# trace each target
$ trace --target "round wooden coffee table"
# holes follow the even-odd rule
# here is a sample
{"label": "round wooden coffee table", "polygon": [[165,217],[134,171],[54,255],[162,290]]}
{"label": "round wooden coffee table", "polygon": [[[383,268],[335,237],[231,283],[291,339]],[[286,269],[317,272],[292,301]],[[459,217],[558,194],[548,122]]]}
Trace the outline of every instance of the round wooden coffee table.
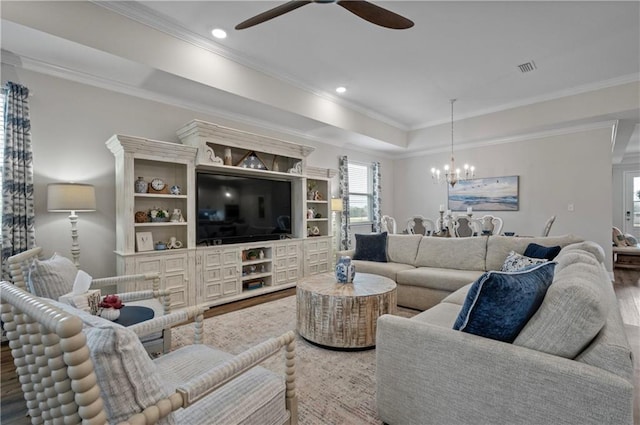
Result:
{"label": "round wooden coffee table", "polygon": [[327,347],[360,349],[374,347],[376,342],[376,324],[378,316],[395,313],[397,307],[396,284],[393,280],[379,275],[356,273],[353,284],[336,283],[335,273],[329,272],[302,279],[297,286],[297,329],[300,335],[311,342]]}

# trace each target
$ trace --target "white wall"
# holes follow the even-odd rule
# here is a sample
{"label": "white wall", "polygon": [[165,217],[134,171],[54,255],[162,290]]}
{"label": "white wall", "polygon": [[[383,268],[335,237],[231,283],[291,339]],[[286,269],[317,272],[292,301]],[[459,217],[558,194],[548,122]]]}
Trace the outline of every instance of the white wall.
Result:
{"label": "white wall", "polygon": [[[598,243],[604,248],[611,261],[611,208],[612,202],[611,151],[611,127],[466,150],[455,150],[456,161],[462,163],[469,161],[477,167],[476,177],[486,177],[518,175],[520,180],[519,195],[519,212],[492,212],[504,219],[504,231],[513,231],[521,235],[539,236],[546,220],[552,215],[558,215],[550,234],[557,235],[572,233]],[[448,154],[443,153],[410,158],[396,161],[395,185],[402,190],[396,190],[393,200],[395,207],[395,217],[402,223],[411,215],[420,214],[433,219],[437,218],[440,203],[447,205],[447,186],[432,184],[429,170],[433,166],[442,166],[448,159]],[[568,211],[568,204],[574,204],[574,212]]]}
{"label": "white wall", "polygon": [[[393,161],[377,156],[302,139],[208,115],[187,110],[17,68],[2,64],[3,85],[9,79],[28,87],[34,95],[29,99],[32,124],[32,142],[34,157],[35,210],[36,218],[36,242],[48,255],[56,251],[70,258],[70,224],[66,213],[48,213],[46,206],[46,185],[53,182],[71,181],[95,184],[97,196],[97,211],[93,213],[80,213],[78,225],[81,267],[94,277],[115,276],[115,171],[114,158],[104,144],[112,134],[123,134],[178,143],[176,130],[194,118],[315,147],[317,149],[308,157],[308,166],[338,169],[338,155],[345,154],[357,161],[381,161],[385,176],[383,190],[391,194],[393,186]],[[334,184],[334,195],[338,191]]]}

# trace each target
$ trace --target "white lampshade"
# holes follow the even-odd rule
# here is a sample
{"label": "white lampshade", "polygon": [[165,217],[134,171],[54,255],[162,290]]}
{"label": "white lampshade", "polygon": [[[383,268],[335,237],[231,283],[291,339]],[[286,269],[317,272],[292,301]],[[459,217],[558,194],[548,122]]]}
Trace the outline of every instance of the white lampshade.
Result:
{"label": "white lampshade", "polygon": [[335,198],[331,199],[331,211],[342,211],[343,209],[343,204],[342,199],[338,198]]}
{"label": "white lampshade", "polygon": [[86,184],[64,183],[57,183],[53,184],[49,184],[47,188],[47,208],[49,212],[87,212],[96,210],[96,205],[95,190],[93,185]]}

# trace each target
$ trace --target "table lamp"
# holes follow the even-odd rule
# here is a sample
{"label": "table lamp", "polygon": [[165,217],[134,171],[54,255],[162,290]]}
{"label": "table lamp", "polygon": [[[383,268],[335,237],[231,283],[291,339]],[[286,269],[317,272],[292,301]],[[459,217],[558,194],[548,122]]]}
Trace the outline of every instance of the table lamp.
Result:
{"label": "table lamp", "polygon": [[95,190],[93,185],[85,184],[63,183],[48,184],[47,191],[47,208],[49,212],[70,212],[69,219],[71,223],[72,244],[71,251],[73,261],[78,269],[80,265],[79,262],[80,250],[78,242],[77,222],[78,220],[77,212],[90,212],[96,210],[96,205]]}

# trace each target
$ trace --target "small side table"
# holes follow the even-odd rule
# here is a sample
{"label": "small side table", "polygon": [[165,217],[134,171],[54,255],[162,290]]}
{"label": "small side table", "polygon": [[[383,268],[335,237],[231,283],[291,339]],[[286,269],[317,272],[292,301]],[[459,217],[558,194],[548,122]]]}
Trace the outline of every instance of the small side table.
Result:
{"label": "small side table", "polygon": [[355,349],[374,348],[376,341],[377,318],[383,314],[395,314],[397,306],[396,283],[392,280],[382,276],[356,272],[354,282],[350,284],[337,283],[333,271],[305,278],[297,284],[297,329],[300,335],[311,342],[330,348],[347,349]]}
{"label": "small side table", "polygon": [[126,327],[135,324],[140,323],[153,318],[154,316],[154,312],[151,308],[140,306],[125,306],[120,309],[120,315],[118,319],[114,320],[114,322]]}

